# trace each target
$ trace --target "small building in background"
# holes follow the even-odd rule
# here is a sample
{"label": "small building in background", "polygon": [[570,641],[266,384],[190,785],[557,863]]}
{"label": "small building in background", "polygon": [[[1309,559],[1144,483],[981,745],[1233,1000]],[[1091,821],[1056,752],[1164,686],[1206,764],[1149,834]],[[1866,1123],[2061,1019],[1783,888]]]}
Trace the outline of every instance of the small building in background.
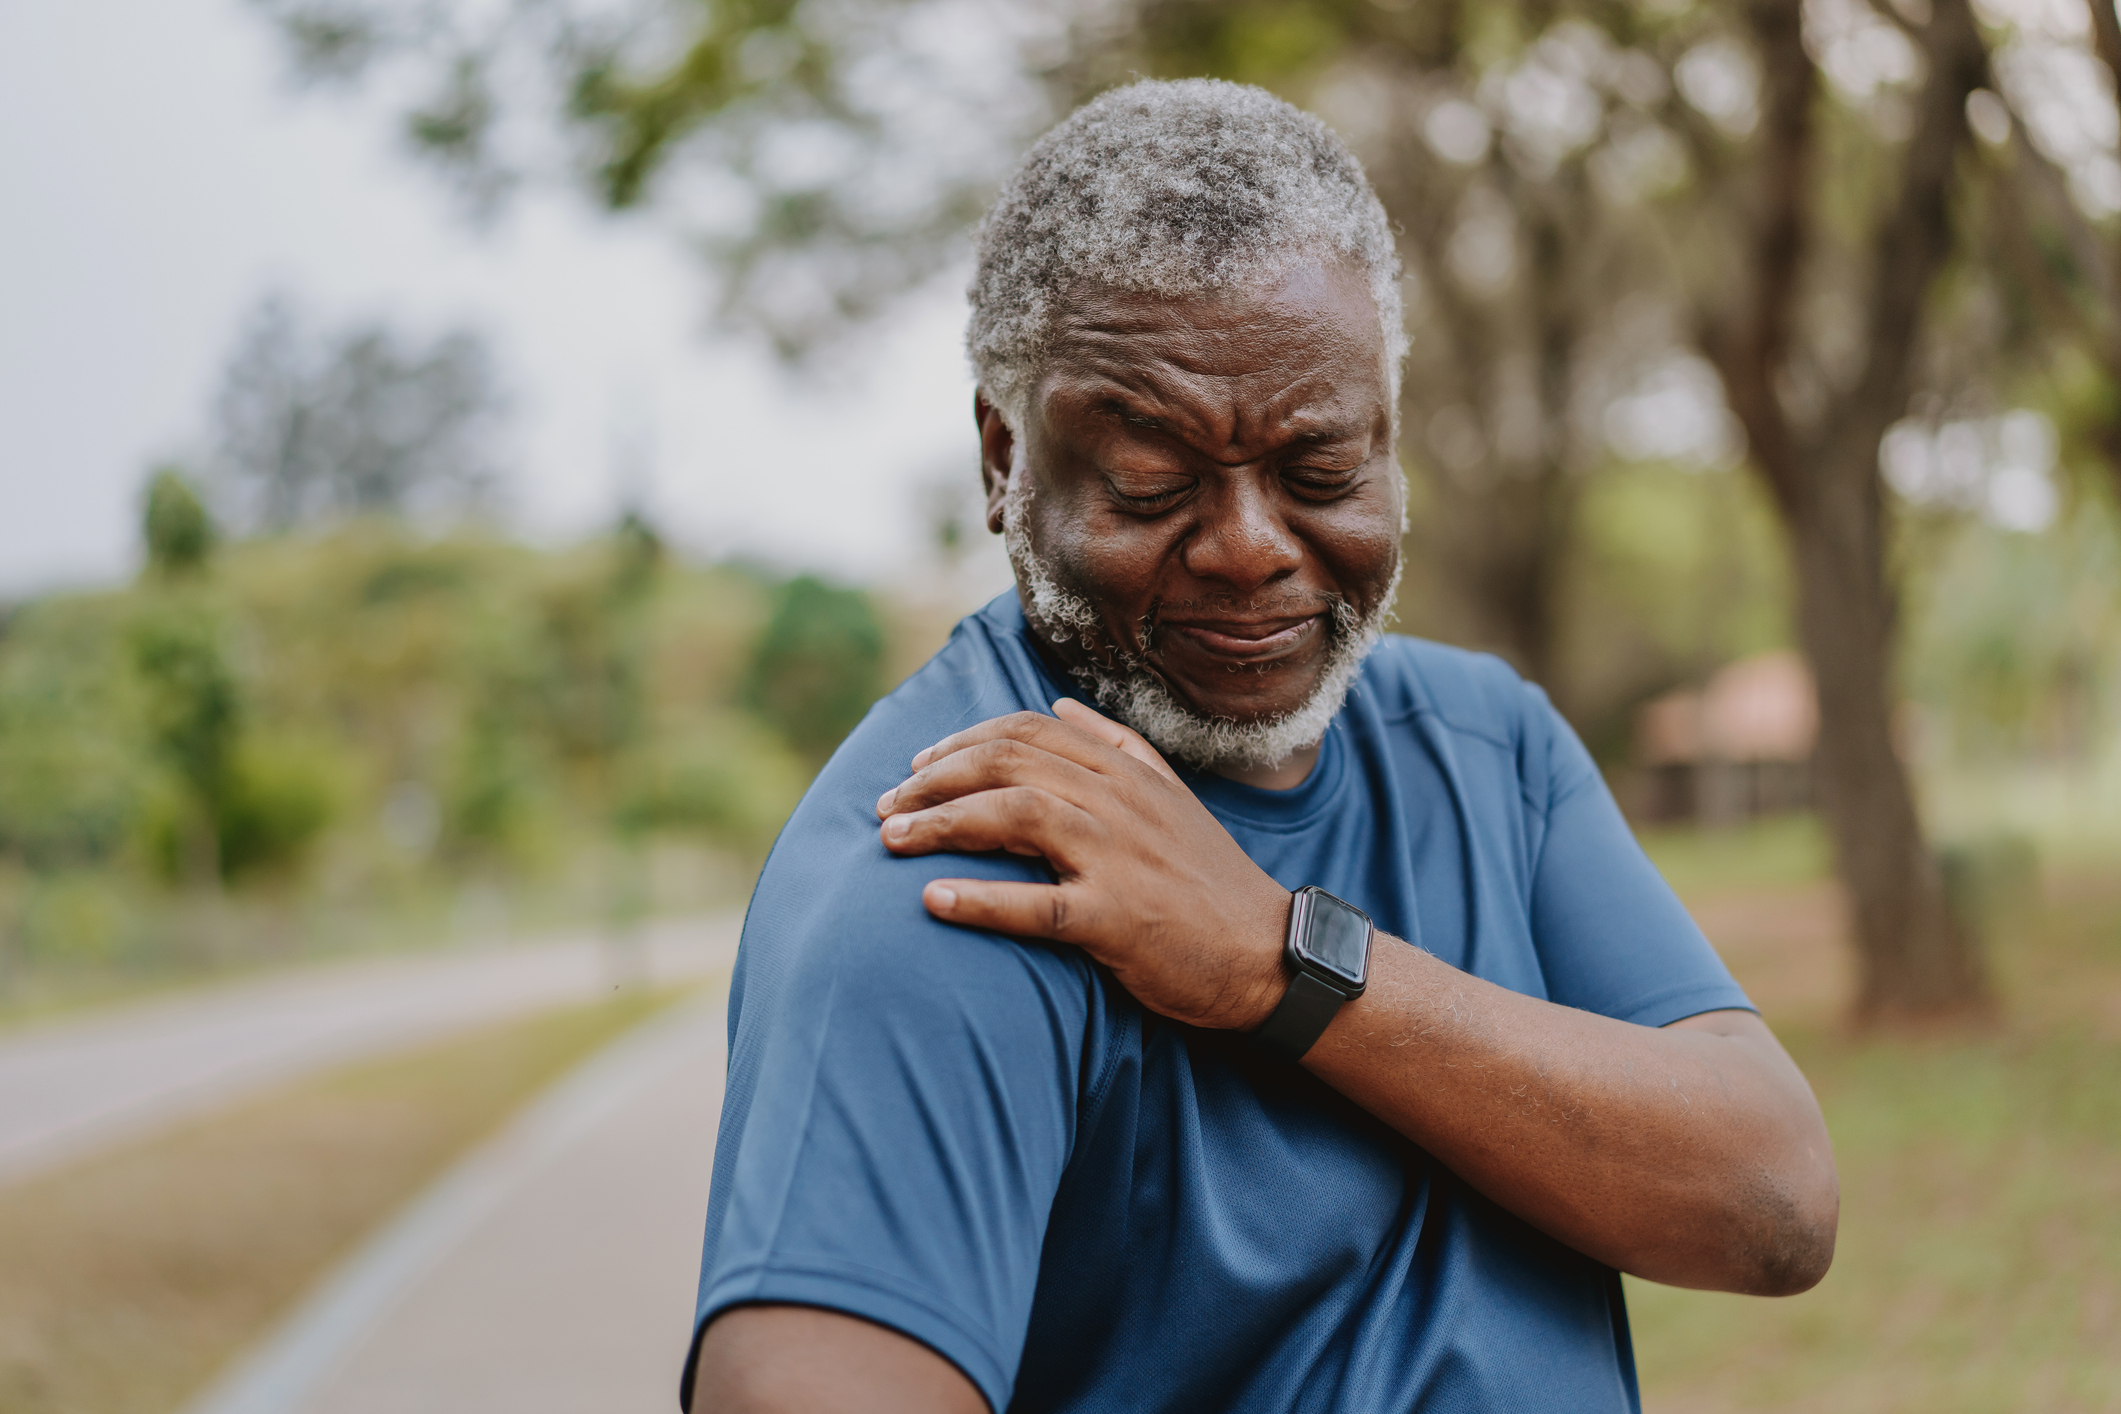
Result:
{"label": "small building in background", "polygon": [[1632,805],[1639,820],[1727,824],[1813,804],[1812,757],[1819,727],[1815,683],[1800,655],[1786,650],[1758,654],[1725,666],[1699,688],[1677,688],[1643,704],[1635,714]]}

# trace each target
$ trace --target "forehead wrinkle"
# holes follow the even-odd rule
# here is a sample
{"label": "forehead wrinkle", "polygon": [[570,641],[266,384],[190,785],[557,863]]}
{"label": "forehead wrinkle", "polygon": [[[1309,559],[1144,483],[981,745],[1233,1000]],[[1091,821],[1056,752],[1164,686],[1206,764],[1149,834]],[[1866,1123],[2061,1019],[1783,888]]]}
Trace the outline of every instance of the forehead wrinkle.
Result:
{"label": "forehead wrinkle", "polygon": [[[1277,366],[1309,353],[1314,363],[1328,356],[1328,349],[1348,336],[1334,317],[1309,310],[1255,304],[1242,324],[1219,326],[1192,321],[1170,303],[1162,302],[1129,315],[1108,309],[1094,316],[1075,312],[1060,321],[1048,357],[1063,360],[1080,349],[1079,357],[1094,358],[1101,352],[1121,362],[1154,360],[1193,374],[1223,378],[1258,376],[1271,373]],[[1255,343],[1268,346],[1251,364],[1232,367]]]}
{"label": "forehead wrinkle", "polygon": [[[1259,369],[1235,371],[1195,367],[1161,349],[1144,351],[1130,339],[1122,352],[1117,338],[1088,341],[1091,347],[1055,351],[1048,365],[1048,377],[1122,424],[1158,430],[1217,459],[1242,462],[1263,452],[1296,445],[1319,446],[1365,439],[1371,432],[1370,421],[1349,404],[1361,399],[1337,388],[1315,388],[1320,372],[1315,365],[1278,371],[1279,355]],[[1268,374],[1280,374],[1273,388],[1264,391],[1243,386]],[[1231,448],[1247,448],[1245,455],[1226,456]]]}

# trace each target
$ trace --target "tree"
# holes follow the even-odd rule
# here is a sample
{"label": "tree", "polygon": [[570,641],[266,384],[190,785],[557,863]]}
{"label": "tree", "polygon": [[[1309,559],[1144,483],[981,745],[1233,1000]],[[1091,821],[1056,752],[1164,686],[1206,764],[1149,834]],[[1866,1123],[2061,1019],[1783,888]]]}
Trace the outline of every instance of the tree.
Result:
{"label": "tree", "polygon": [[[1893,156],[1893,172],[1863,229],[1856,298],[1842,303],[1836,321],[1803,323],[1803,297],[1832,279],[1822,268],[1836,258],[1821,199],[1826,164],[1822,87],[1799,0],[1747,0],[1740,15],[1765,77],[1759,129],[1741,167],[1726,160],[1711,193],[1747,202],[1745,288],[1733,299],[1728,281],[1697,294],[1702,340],[1748,433],[1751,464],[1767,484],[1786,530],[1796,573],[1798,635],[1820,690],[1821,727],[1816,769],[1840,875],[1849,888],[1861,963],[1858,1014],[1873,1019],[1937,1014],[1985,1004],[1989,985],[1975,937],[1948,907],[1939,867],[1926,842],[1894,731],[1897,601],[1890,563],[1890,509],[1878,462],[1883,434],[1906,413],[1915,385],[1926,309],[1958,242],[1951,211],[1967,139],[1966,102],[1986,75],[1987,47],[1967,0],[1934,0],[1927,22],[1898,21],[1920,52],[1926,75],[1911,97],[1912,129]],[[1835,357],[1819,345],[1823,332],[1845,340],[1837,377],[1820,376]]]}
{"label": "tree", "polygon": [[146,490],[143,528],[149,566],[168,578],[196,573],[204,567],[215,538],[212,520],[187,478],[175,467],[163,467],[153,475]]}
{"label": "tree", "polygon": [[486,495],[492,476],[491,438],[504,406],[488,351],[476,334],[458,330],[421,347],[379,325],[354,326],[329,335],[311,332],[288,300],[274,295],[256,308],[225,371],[216,409],[219,472],[246,520],[264,530],[281,530],[345,515],[425,513],[473,507]]}

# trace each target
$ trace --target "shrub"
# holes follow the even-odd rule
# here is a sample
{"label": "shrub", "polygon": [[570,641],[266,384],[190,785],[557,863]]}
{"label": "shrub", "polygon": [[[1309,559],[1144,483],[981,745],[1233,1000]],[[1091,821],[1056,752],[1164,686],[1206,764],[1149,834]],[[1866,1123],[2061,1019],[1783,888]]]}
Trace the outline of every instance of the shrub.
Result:
{"label": "shrub", "polygon": [[624,831],[675,830],[699,834],[720,845],[761,854],[800,796],[809,778],[806,766],[768,732],[744,720],[724,717],[704,724],[676,739],[665,739],[628,757],[621,765],[616,824]]}
{"label": "shrub", "polygon": [[229,881],[252,875],[287,872],[299,866],[307,852],[337,812],[341,797],[342,772],[335,756],[323,747],[297,741],[254,738],[245,740],[237,750],[217,807],[215,822],[222,876]]}
{"label": "shrub", "polygon": [[776,728],[794,748],[815,760],[827,756],[859,721],[880,694],[884,646],[883,631],[868,597],[860,591],[837,587],[805,574],[789,581],[779,590],[772,615],[756,645],[745,684],[743,702]]}

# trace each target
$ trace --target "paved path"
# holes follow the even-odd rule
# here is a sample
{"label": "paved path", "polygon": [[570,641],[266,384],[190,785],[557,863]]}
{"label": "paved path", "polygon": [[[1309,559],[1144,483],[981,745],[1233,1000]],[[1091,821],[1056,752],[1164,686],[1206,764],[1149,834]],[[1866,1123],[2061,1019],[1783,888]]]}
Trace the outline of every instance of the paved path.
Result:
{"label": "paved path", "polygon": [[[334,964],[219,986],[0,1035],[0,1184],[334,1065],[406,1048],[465,1029],[592,997],[614,985],[612,960],[596,941],[580,939]],[[709,976],[732,961],[741,917],[735,914],[659,923],[644,930],[639,970],[653,981]]]}
{"label": "paved path", "polygon": [[195,1402],[188,1414],[669,1414],[686,1346],[722,1078],[725,1031],[718,994],[650,1022],[588,1062],[376,1235],[260,1345]]}

